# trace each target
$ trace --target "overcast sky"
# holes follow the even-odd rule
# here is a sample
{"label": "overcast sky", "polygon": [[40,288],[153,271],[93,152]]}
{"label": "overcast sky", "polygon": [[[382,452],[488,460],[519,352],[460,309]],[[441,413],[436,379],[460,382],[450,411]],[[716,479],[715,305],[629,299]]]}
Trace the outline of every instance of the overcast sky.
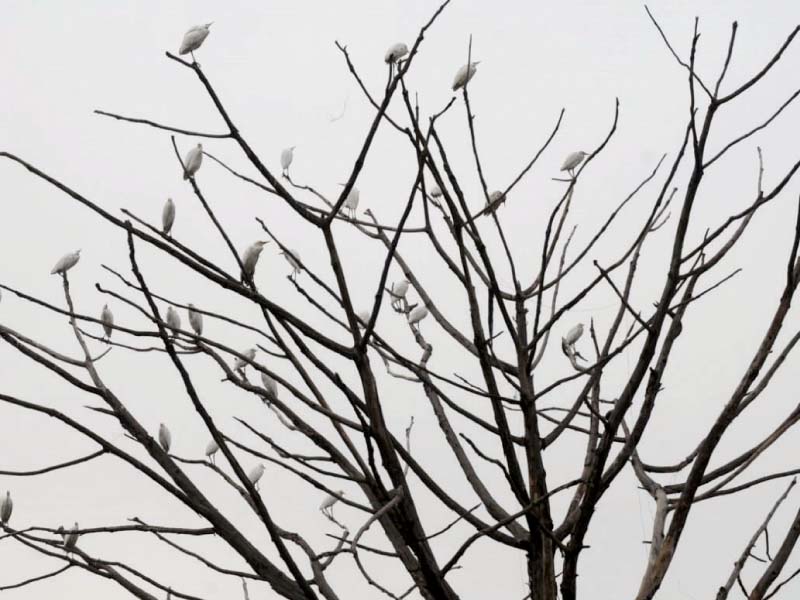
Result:
{"label": "overcast sky", "polygon": [[[94,115],[98,108],[205,132],[224,132],[224,126],[194,75],[163,55],[176,50],[187,27],[214,20],[211,34],[196,56],[240,130],[275,173],[281,149],[296,144],[292,176],[332,196],[347,177],[373,115],[333,42],[346,45],[368,87],[377,95],[386,81],[383,53],[395,41],[411,42],[436,5],[422,0],[104,2],[57,3],[5,0],[0,25],[0,147],[33,163],[113,213],[125,208],[156,224],[167,196],[177,203],[176,238],[232,269],[231,259],[181,175],[167,133]],[[480,67],[469,88],[489,188],[505,188],[548,136],[562,108],[567,110],[558,138],[502,209],[501,217],[527,280],[534,275],[543,224],[564,185],[551,180],[567,152],[595,149],[611,127],[615,98],[621,105],[618,133],[578,186],[572,217],[577,245],[588,240],[600,219],[652,171],[662,154],[675,155],[689,111],[685,72],[674,62],[639,2],[454,1],[427,35],[408,79],[426,117],[450,101],[453,74],[466,59],[470,34]],[[707,285],[740,267],[744,270],[690,313],[641,453],[648,463],[672,464],[691,452],[737,383],[779,296],[800,184],[796,182],[755,220],[746,237]],[[61,305],[61,287],[49,271],[61,254],[82,247],[82,259],[70,277],[79,311],[98,315],[107,299],[93,285],[125,291],[101,264],[129,272],[124,236],[79,205],[8,161],[0,169],[5,211],[0,222],[0,282]],[[13,526],[114,525],[134,516],[162,525],[204,525],[119,461],[103,459],[36,479],[0,477],[0,492],[10,488],[16,500]],[[712,82],[722,64],[732,20],[739,20],[739,32],[727,90],[756,73],[800,19],[797,1],[654,1],[650,6],[680,54],[687,56],[695,16],[700,16],[699,73]],[[700,504],[693,512],[660,598],[706,599],[722,584],[739,552],[787,482],[780,481],[744,494]],[[583,596],[601,600],[633,597],[645,562],[654,506],[627,471],[601,502],[582,557],[579,584]],[[173,431],[175,453],[198,459],[208,439],[172,368],[155,355],[114,351],[99,364],[103,377],[154,435],[162,421]],[[754,198],[757,171],[756,144],[764,149],[767,189],[799,158],[800,107],[791,107],[769,127],[713,166],[704,182],[688,244]],[[322,242],[285,207],[206,161],[197,180],[240,249],[264,235],[253,217],[260,217],[328,281],[333,281]],[[212,575],[142,534],[85,537],[80,546],[108,560],[128,560],[164,583],[204,598],[241,598],[238,579]],[[398,437],[414,415],[414,447],[434,475],[467,507],[478,503],[441,438],[435,418],[420,389],[380,374],[387,420]],[[0,404],[0,469],[33,469],[90,453],[96,446],[46,419]],[[3,344],[0,348],[0,390],[64,410],[141,456],[109,420],[82,407],[93,402]],[[386,223],[398,219],[417,168],[405,141],[389,128],[380,132],[358,183],[362,205]],[[526,593],[524,557],[485,542],[473,547],[449,579],[463,599],[520,598]],[[722,115],[710,142],[712,152],[765,119],[800,86],[800,48],[794,46],[771,75]],[[224,384],[209,360],[188,359],[208,407],[226,430],[254,443],[232,417],[242,417],[302,452],[309,447],[285,433],[258,400]],[[319,551],[332,546],[325,533],[336,533],[316,510],[323,495],[270,466],[261,488],[280,525],[306,533]],[[796,405],[797,357],[792,356],[766,396],[724,437],[714,466],[757,441]],[[258,321],[253,309],[208,286],[169,260],[142,249],[143,272],[158,294]],[[80,352],[65,322],[4,293],[0,321],[73,357]],[[459,326],[467,326],[463,298],[448,271],[433,259],[430,245],[406,238],[400,246],[439,305]],[[341,224],[336,230],[357,304],[368,307],[382,262],[383,250]],[[115,599],[128,597],[121,587],[72,570],[53,580],[7,594],[9,598]],[[474,208],[481,206],[460,96],[439,128]],[[258,268],[261,291],[322,327],[323,323],[286,283],[287,263],[268,245]],[[646,313],[661,290],[672,223],[647,244],[633,301]],[[589,258],[607,264],[633,237],[664,179],[661,172]],[[54,569],[57,565],[7,540],[0,542],[0,586]],[[276,556],[247,506],[199,468],[197,480],[270,557]],[[567,435],[546,459],[553,486],[576,478],[582,466],[583,438]],[[454,350],[430,318],[422,328],[435,347],[433,367],[475,378],[475,364]],[[798,435],[791,432],[748,471],[749,476],[797,467]],[[593,318],[602,328],[617,308],[606,289],[577,306],[555,333]],[[331,573],[332,584],[349,600],[376,598],[346,558]],[[400,318],[386,310],[378,328],[413,356],[419,354]],[[389,560],[369,561],[376,578],[399,593],[410,579]],[[204,140],[205,149],[252,176],[254,172],[230,141]],[[446,525],[451,515],[423,492],[419,501],[428,531]],[[543,384],[570,372],[555,344],[536,375]],[[247,568],[220,544],[187,542],[230,568]],[[219,324],[208,325],[220,339],[242,350],[257,341]],[[471,531],[460,525],[441,540],[442,563]],[[610,371],[609,398],[636,358],[628,356]],[[144,326],[134,311],[111,301],[119,323]],[[514,506],[501,478],[487,469],[486,476],[507,508]],[[355,531],[364,514],[339,506],[336,514]],[[800,502],[795,494],[777,516],[784,525]],[[580,276],[592,274],[591,259],[562,292],[579,290]],[[268,586],[251,586],[252,600],[275,598]],[[575,386],[550,401],[556,406],[569,406]],[[794,311],[778,345],[800,326]],[[455,428],[496,447],[460,420]],[[388,547],[375,527],[367,542]],[[176,136],[182,153],[196,141]],[[389,113],[402,119],[402,106],[396,101]],[[786,588],[785,598],[800,592],[796,583]]]}

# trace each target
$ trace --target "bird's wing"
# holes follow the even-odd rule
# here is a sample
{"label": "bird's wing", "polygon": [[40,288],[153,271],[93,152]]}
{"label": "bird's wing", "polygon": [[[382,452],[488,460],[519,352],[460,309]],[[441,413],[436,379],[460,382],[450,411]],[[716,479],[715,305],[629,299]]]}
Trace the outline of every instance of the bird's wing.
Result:
{"label": "bird's wing", "polygon": [[66,265],[68,257],[69,256],[64,256],[56,263],[51,272],[51,274],[55,274],[64,269]]}

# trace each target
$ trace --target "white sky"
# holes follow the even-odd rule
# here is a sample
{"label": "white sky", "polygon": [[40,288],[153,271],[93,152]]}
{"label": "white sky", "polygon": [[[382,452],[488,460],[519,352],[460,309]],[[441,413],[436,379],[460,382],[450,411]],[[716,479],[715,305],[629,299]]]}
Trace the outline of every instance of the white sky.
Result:
{"label": "white sky", "polygon": [[[125,207],[156,223],[167,195],[178,204],[175,237],[232,269],[228,255],[181,175],[167,133],[91,114],[98,108],[196,130],[222,132],[224,127],[193,73],[166,59],[190,25],[214,20],[212,32],[197,57],[244,136],[277,173],[280,149],[297,144],[292,176],[332,195],[349,173],[373,113],[352,80],[333,41],[346,44],[369,88],[377,93],[385,81],[384,51],[392,42],[411,41],[435,8],[427,1],[168,2],[31,2],[6,0],[0,25],[1,147],[34,163],[112,212]],[[549,134],[562,107],[567,111],[559,136],[500,214],[527,279],[534,274],[545,220],[562,187],[551,179],[567,152],[597,147],[611,124],[615,96],[622,102],[618,133],[578,185],[572,223],[578,225],[575,248],[586,242],[601,218],[647,175],[664,152],[672,156],[680,143],[688,111],[686,76],[668,53],[640,3],[633,2],[455,2],[428,33],[409,79],[426,116],[448,103],[453,72],[465,61],[469,36],[481,65],[470,87],[482,157],[491,189],[505,187]],[[740,266],[744,271],[690,312],[641,454],[648,463],[673,463],[691,451],[736,384],[778,299],[800,186],[794,181],[779,200],[759,214],[744,240],[706,285]],[[0,281],[56,303],[63,301],[57,280],[47,274],[59,256],[80,246],[84,257],[70,276],[79,310],[98,315],[105,299],[94,283],[122,291],[100,264],[128,271],[124,235],[18,167],[4,162],[0,167],[6,210],[0,224]],[[203,526],[137,474],[108,457],[96,462],[35,479],[0,477],[0,491],[10,488],[16,500],[13,526],[113,525],[135,516],[164,525]],[[695,14],[700,16],[699,72],[712,82],[723,59],[732,19],[740,24],[727,90],[760,68],[800,19],[796,1],[657,1],[650,6],[682,56],[686,56]],[[660,598],[708,598],[727,577],[731,564],[786,482],[781,481],[744,494],[704,503],[694,510]],[[653,506],[627,470],[598,508],[581,562],[582,595],[602,600],[633,596],[645,562]],[[162,421],[172,429],[176,454],[198,458],[208,440],[172,368],[153,354],[132,355],[116,350],[100,363],[101,373],[153,435]],[[774,123],[709,170],[696,211],[691,240],[753,200],[757,144],[764,148],[767,189],[797,160],[798,107],[790,107]],[[260,216],[315,269],[332,282],[323,244],[284,207],[228,175],[207,159],[197,180],[240,248],[264,236],[253,217]],[[204,598],[241,597],[239,580],[211,575],[143,535],[82,538],[81,547],[109,560],[128,560],[167,584]],[[382,375],[386,416],[398,437],[412,414],[416,419],[413,446],[444,487],[468,507],[477,502],[440,437],[435,419],[420,390]],[[0,405],[0,470],[36,468],[89,453],[96,447],[48,420]],[[358,182],[362,204],[386,223],[398,219],[416,165],[402,138],[384,128]],[[110,422],[84,409],[89,400],[4,345],[0,347],[0,390],[62,409],[135,451]],[[490,543],[478,543],[468,553],[450,580],[463,599],[520,598],[525,594],[524,558]],[[710,151],[766,119],[797,87],[800,49],[794,46],[770,76],[719,117]],[[323,533],[335,533],[316,510],[322,496],[270,466],[262,483],[263,494],[279,525],[305,533],[320,551],[330,545]],[[791,357],[769,391],[724,438],[713,466],[754,444],[796,405],[797,357]],[[188,359],[210,409],[230,433],[241,435],[232,415],[242,417],[301,451],[309,449],[286,433],[256,399],[224,386],[209,360]],[[142,266],[153,288],[165,296],[257,320],[254,311],[143,249]],[[4,293],[0,321],[71,355],[79,351],[65,323]],[[458,325],[466,325],[459,289],[427,245],[408,238],[401,247],[440,306]],[[76,571],[6,595],[10,598],[114,599],[128,597],[121,588]],[[384,253],[342,225],[336,229],[356,298],[369,303]],[[441,134],[475,207],[481,206],[461,99],[441,122]],[[659,292],[671,228],[667,226],[647,245],[633,301],[646,312]],[[589,257],[606,264],[633,236],[664,178],[658,178]],[[314,315],[285,282],[286,263],[268,245],[257,271],[261,291],[304,315]],[[196,472],[203,487],[270,557],[275,555],[246,506],[206,473]],[[7,541],[0,543],[0,586],[53,569],[51,563]],[[567,435],[546,459],[553,486],[577,477],[582,463],[583,438]],[[422,329],[437,348],[431,366],[477,379],[473,363],[454,351],[431,320]],[[605,289],[584,301],[555,331],[559,335],[577,321],[607,324],[616,306]],[[797,467],[798,436],[791,432],[744,476]],[[358,576],[347,557],[329,575],[344,599],[376,598]],[[410,580],[391,561],[367,562],[380,582],[402,592]],[[385,310],[379,328],[413,356],[418,353],[398,317]],[[563,376],[569,369],[555,343],[537,375],[538,386]],[[230,141],[205,140],[205,148],[251,175],[252,170]],[[451,517],[423,491],[418,499],[427,530],[436,530]],[[232,569],[244,566],[220,544],[187,542]],[[463,524],[444,536],[438,550],[442,564],[470,532]],[[232,345],[244,349],[256,341],[210,321],[207,327]],[[635,359],[630,357],[611,370],[607,398]],[[341,506],[336,512],[354,531],[363,521],[363,514]],[[133,311],[112,303],[119,323],[143,324]],[[486,471],[504,506],[515,510],[501,479]],[[455,417],[455,429],[470,433],[496,456],[499,450]],[[784,524],[800,501],[793,495],[777,517]],[[250,586],[253,600],[276,597],[267,586]],[[574,387],[550,401],[557,406],[569,405]],[[778,347],[800,322],[794,312]],[[576,291],[588,264],[563,290]],[[387,547],[375,528],[366,541]],[[195,142],[179,135],[182,152]],[[745,581],[753,583],[759,573],[746,570]],[[785,598],[800,589],[787,585]],[[345,105],[344,118],[330,124]]]}

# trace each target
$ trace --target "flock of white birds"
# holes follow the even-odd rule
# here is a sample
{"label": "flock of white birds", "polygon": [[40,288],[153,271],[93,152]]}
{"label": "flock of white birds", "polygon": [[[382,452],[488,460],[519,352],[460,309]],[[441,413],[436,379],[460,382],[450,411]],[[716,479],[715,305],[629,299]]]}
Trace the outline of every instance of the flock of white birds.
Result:
{"label": "flock of white birds", "polygon": [[[209,34],[212,23],[192,27],[185,35],[179,50],[179,55],[193,54],[203,43]],[[242,257],[243,279],[252,281],[258,260],[267,241],[256,241],[246,248]],[[187,153],[183,162],[183,180],[193,179],[203,162],[203,146],[199,143]],[[464,88],[476,73],[479,61],[474,61],[459,68],[453,80],[452,91]],[[430,313],[427,305],[409,304],[407,308],[407,321],[414,331],[419,333],[419,323]],[[577,324],[562,339],[562,349],[570,356],[580,356],[575,348],[575,344],[583,334],[583,324]],[[175,222],[176,208],[172,199],[168,198],[162,210],[162,233],[169,237]],[[61,257],[50,273],[64,275],[79,262],[81,249]],[[575,171],[589,154],[582,150],[567,155],[560,170],[575,178]],[[409,288],[409,281],[403,280],[392,285],[389,291],[394,309],[400,309]],[[387,50],[384,60],[389,65],[398,64],[410,51],[405,43],[396,43]],[[291,278],[295,278],[303,270],[298,250],[288,248],[280,251],[292,268]],[[353,185],[342,206],[351,219],[355,218],[360,196],[359,189]],[[199,337],[203,330],[203,316],[192,304],[188,304],[188,319],[194,333]],[[110,338],[114,328],[114,316],[106,303],[101,313],[101,322],[106,340]],[[181,329],[181,319],[174,307],[168,306],[165,324],[176,337]],[[234,362],[234,371],[242,371],[255,360],[256,348],[250,348],[242,353]],[[295,145],[281,151],[280,164],[283,175],[287,178],[294,156]],[[498,189],[487,196],[487,212],[494,212],[506,199],[506,194]],[[10,491],[0,503],[0,523],[5,525],[10,518],[13,507]],[[158,430],[158,441],[165,452],[169,452],[172,442],[171,432],[163,422]],[[269,397],[278,398],[277,381],[262,371],[261,378]],[[78,535],[78,525],[76,522],[72,531],[61,531],[66,550],[74,548]],[[341,490],[326,497],[319,509],[327,513],[344,494]],[[264,474],[265,466],[259,463],[249,471],[248,478],[255,487]],[[212,462],[220,446],[213,438],[206,447],[205,454]],[[365,327],[372,316],[369,310],[363,310],[356,313],[359,324]],[[444,194],[437,184],[430,189],[429,196],[435,200]]]}

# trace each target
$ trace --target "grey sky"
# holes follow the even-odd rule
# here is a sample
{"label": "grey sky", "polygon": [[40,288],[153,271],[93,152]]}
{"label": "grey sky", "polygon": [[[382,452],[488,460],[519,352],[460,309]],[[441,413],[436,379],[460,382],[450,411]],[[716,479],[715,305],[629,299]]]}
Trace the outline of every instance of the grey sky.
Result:
{"label": "grey sky", "polygon": [[[194,75],[166,58],[191,24],[215,21],[198,59],[241,131],[276,173],[281,148],[297,144],[292,176],[332,195],[348,174],[373,115],[333,43],[345,44],[371,91],[378,93],[386,79],[383,53],[395,41],[411,42],[436,5],[429,1],[129,2],[34,2],[6,0],[0,22],[1,148],[18,154],[113,212],[124,207],[157,224],[166,196],[176,199],[175,237],[231,267],[229,256],[180,174],[167,133],[91,114],[97,108],[207,132],[223,132],[223,125]],[[489,188],[504,188],[546,139],[563,106],[566,116],[554,144],[501,210],[515,252],[531,278],[546,217],[564,184],[551,181],[567,152],[597,147],[612,124],[615,97],[622,103],[618,132],[576,191],[576,245],[588,239],[600,219],[651,171],[663,153],[673,154],[680,144],[689,109],[686,80],[638,2],[474,2],[455,0],[427,35],[409,80],[427,116],[448,103],[453,74],[466,59],[470,33],[474,57],[482,61],[469,89]],[[780,200],[759,215],[720,273],[745,270],[695,309],[665,382],[642,454],[650,463],[674,463],[691,451],[732,390],[777,300],[799,187],[795,181]],[[84,256],[70,277],[80,311],[98,315],[105,300],[93,283],[122,290],[101,264],[128,272],[124,235],[18,167],[3,161],[0,165],[4,211],[0,224],[0,281],[60,304],[62,288],[48,270],[63,253],[82,247]],[[136,515],[153,523],[200,526],[182,507],[109,457],[97,462],[36,479],[0,477],[0,493],[11,487],[16,501],[14,526],[110,525]],[[654,1],[650,6],[679,52],[686,57],[695,14],[700,16],[699,72],[710,79],[722,65],[732,19],[741,25],[727,86],[738,84],[760,68],[800,19],[800,5],[794,2]],[[659,598],[709,599],[785,481],[741,495],[700,504],[692,513],[674,565]],[[626,472],[600,505],[581,565],[580,589],[597,600],[632,597],[646,556],[653,504]],[[170,424],[176,454],[199,459],[208,440],[171,367],[152,354],[130,356],[116,350],[101,362],[102,373],[154,435],[161,421]],[[691,240],[755,197],[757,143],[765,150],[765,187],[771,187],[797,159],[798,107],[792,106],[769,128],[719,162],[707,176]],[[332,280],[323,246],[284,206],[237,181],[207,159],[197,179],[240,249],[264,235],[252,217],[261,216],[310,265]],[[211,575],[144,536],[97,536],[80,542],[107,559],[129,560],[160,580],[205,598],[241,598],[239,580]],[[0,470],[35,468],[91,452],[94,446],[47,420],[0,405]],[[442,440],[432,412],[415,386],[385,378],[389,424],[399,436],[412,414],[416,418],[413,447],[466,506],[477,503]],[[396,220],[409,193],[416,165],[398,134],[383,128],[360,179],[361,209],[371,208],[383,223]],[[3,344],[0,348],[0,389],[68,411],[133,450],[106,418],[86,413],[88,400]],[[451,578],[462,599],[523,598],[525,585],[523,557],[479,542]],[[725,115],[710,143],[714,149],[762,121],[797,89],[800,49],[794,47],[770,76]],[[305,532],[319,549],[330,545],[328,523],[316,512],[323,495],[268,467],[264,495],[282,526]],[[720,456],[727,457],[758,440],[796,404],[797,356],[791,357],[764,401],[722,440]],[[254,311],[142,249],[143,270],[154,288],[169,297],[255,319]],[[218,371],[199,358],[190,363],[212,412],[234,433],[233,413],[271,431],[280,426],[253,398],[220,383]],[[0,321],[71,355],[79,352],[66,323],[4,293]],[[7,595],[12,598],[114,599],[128,597],[119,587],[75,571]],[[343,225],[337,229],[354,289],[367,307],[384,254]],[[431,248],[406,240],[401,249],[454,321],[464,326],[463,299],[442,265],[426,270]],[[441,123],[442,135],[476,208],[480,203],[461,98]],[[273,246],[264,251],[258,274],[270,296],[305,315],[313,314],[284,280],[289,268]],[[669,233],[649,241],[633,300],[646,311],[659,289]],[[663,178],[657,178],[592,256],[602,263],[629,242]],[[56,567],[17,545],[0,541],[0,586]],[[546,465],[556,484],[578,476],[584,440],[574,435],[562,443]],[[750,475],[797,467],[798,436],[790,433],[752,468]],[[594,317],[602,327],[614,312],[614,297],[605,290],[580,304],[561,329]],[[258,527],[245,505],[205,472],[197,478],[243,527]],[[376,598],[346,558],[331,574],[334,587],[353,585],[349,600]],[[389,561],[369,561],[381,582],[400,592],[410,580]],[[253,174],[230,141],[205,140],[204,149]],[[569,370],[555,343],[542,365],[541,381],[552,381]],[[385,310],[385,330],[413,354],[414,346],[398,317]],[[451,519],[441,506],[420,500],[427,529],[434,530]],[[432,362],[444,372],[459,371],[459,361],[442,338]],[[220,545],[194,544],[228,567],[245,568]],[[209,323],[231,345],[244,349],[256,340]],[[463,525],[447,539],[442,560],[470,533]],[[364,521],[361,513],[336,508],[352,531]],[[114,304],[118,321],[142,325],[137,314]],[[267,586],[250,586],[253,600],[275,598]],[[800,501],[794,496],[777,518],[784,524]],[[422,325],[436,346],[437,330],[431,319]],[[273,557],[264,533],[253,538]],[[178,135],[181,154],[195,142]],[[562,293],[578,290],[579,276]],[[785,332],[797,330],[796,312]],[[383,544],[375,530],[368,543]],[[398,101],[390,113],[403,117]],[[504,483],[489,470],[489,482]],[[624,359],[615,372],[626,376]]]}

